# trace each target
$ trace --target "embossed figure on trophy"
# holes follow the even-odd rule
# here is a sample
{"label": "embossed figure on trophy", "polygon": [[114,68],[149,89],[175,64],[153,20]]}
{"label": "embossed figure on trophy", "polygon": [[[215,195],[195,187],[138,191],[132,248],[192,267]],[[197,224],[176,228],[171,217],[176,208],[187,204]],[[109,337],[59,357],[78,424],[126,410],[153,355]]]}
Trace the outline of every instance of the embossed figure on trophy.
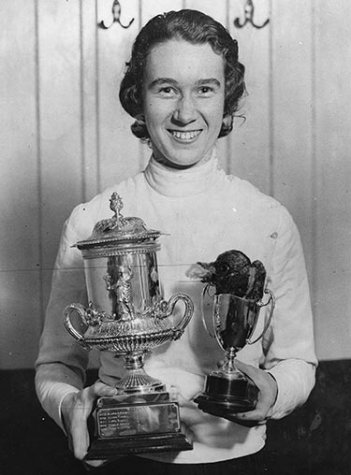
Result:
{"label": "embossed figure on trophy", "polygon": [[116,279],[109,273],[104,276],[104,279],[106,283],[106,288],[110,293],[110,297],[114,300],[115,318],[124,320],[127,319],[133,319],[135,316],[132,301],[131,280],[133,276],[132,268],[129,266],[120,265],[116,267],[117,273]]}
{"label": "embossed figure on trophy", "polygon": [[130,267],[119,266],[119,277],[115,289],[117,298],[118,314],[124,319],[134,318],[134,311],[132,303],[131,280],[133,274]]}

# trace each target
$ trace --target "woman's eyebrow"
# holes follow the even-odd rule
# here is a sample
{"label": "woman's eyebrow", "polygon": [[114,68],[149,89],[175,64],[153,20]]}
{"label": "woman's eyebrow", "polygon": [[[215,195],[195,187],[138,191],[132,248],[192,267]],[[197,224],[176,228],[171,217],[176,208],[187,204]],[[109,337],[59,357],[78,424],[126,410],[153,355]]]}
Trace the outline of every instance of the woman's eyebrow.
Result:
{"label": "woman's eyebrow", "polygon": [[[174,86],[178,85],[178,83],[175,79],[166,77],[164,78],[158,78],[152,81],[148,86],[149,89],[166,84],[174,85]],[[217,87],[218,87],[222,86],[219,80],[215,78],[203,78],[205,79],[200,79],[194,83],[196,86],[207,85],[211,84]]]}
{"label": "woman's eyebrow", "polygon": [[162,86],[160,85],[166,84],[177,85],[177,81],[171,78],[158,78],[154,80],[148,85],[149,90],[150,89],[153,88],[157,86]]}
{"label": "woman's eyebrow", "polygon": [[196,85],[200,85],[198,86],[211,84],[218,87],[222,86],[219,80],[215,78],[210,78],[206,79],[203,79],[196,81]]}

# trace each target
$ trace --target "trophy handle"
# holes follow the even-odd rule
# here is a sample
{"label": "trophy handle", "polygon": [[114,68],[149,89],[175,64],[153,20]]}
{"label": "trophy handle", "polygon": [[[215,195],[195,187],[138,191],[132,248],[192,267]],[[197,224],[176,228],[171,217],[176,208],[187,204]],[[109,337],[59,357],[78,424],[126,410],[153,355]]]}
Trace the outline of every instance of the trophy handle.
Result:
{"label": "trophy handle", "polygon": [[270,302],[271,304],[270,313],[263,330],[259,336],[254,340],[252,341],[251,342],[249,338],[246,343],[251,345],[255,343],[261,339],[267,330],[271,322],[275,305],[275,298],[273,294],[269,289],[265,289],[264,292],[265,294],[269,294],[269,298],[267,302],[265,304],[261,301],[256,304],[260,307],[262,307],[267,306]]}
{"label": "trophy handle", "polygon": [[82,322],[86,325],[88,325],[86,317],[86,310],[84,306],[78,303],[75,303],[68,306],[64,309],[64,314],[65,318],[64,321],[64,325],[67,330],[76,340],[80,342],[84,342],[84,338],[82,334],[77,331],[74,327],[71,321],[71,315],[73,311],[77,312]]}
{"label": "trophy handle", "polygon": [[208,284],[203,288],[201,295],[201,314],[203,325],[209,336],[213,338],[217,338],[216,337],[215,333],[212,333],[209,328],[207,323],[206,320],[204,312],[204,297],[206,293],[210,296],[209,289],[211,286],[212,285]]}
{"label": "trophy handle", "polygon": [[179,293],[171,297],[167,303],[168,315],[172,313],[176,304],[180,299],[184,303],[185,307],[185,311],[183,316],[177,326],[173,330],[174,333],[173,338],[174,340],[178,339],[182,335],[192,316],[194,311],[194,306],[192,301],[189,296]]}

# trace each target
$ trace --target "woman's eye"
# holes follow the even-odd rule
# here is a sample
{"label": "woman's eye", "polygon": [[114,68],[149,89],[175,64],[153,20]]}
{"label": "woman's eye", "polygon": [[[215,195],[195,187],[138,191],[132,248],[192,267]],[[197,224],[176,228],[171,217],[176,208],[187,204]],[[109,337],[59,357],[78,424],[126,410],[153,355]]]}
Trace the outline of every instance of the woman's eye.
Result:
{"label": "woman's eye", "polygon": [[176,94],[176,90],[172,87],[168,86],[164,87],[162,87],[159,91],[160,94],[166,96],[172,96]]}
{"label": "woman's eye", "polygon": [[199,88],[199,93],[202,95],[209,95],[213,93],[213,88],[212,88],[208,86],[203,86]]}

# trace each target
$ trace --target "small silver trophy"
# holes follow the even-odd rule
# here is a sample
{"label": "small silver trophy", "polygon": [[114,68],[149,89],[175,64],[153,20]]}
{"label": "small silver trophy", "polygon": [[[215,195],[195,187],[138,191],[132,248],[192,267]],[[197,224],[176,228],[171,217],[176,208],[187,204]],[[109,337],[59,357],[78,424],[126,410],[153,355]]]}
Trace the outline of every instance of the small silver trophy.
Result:
{"label": "small silver trophy", "polygon": [[[156,251],[161,247],[157,240],[161,233],[147,228],[141,218],[121,216],[122,199],[117,193],[113,193],[110,200],[110,207],[114,214],[112,218],[103,220],[97,223],[90,238],[75,244],[83,255],[89,304],[87,308],[76,302],[65,308],[65,328],[85,348],[113,352],[117,357],[123,356],[125,360],[125,373],[116,385],[117,393],[115,397],[99,397],[93,414],[94,424],[90,447],[86,459],[110,459],[119,455],[174,450],[190,450],[193,444],[183,432],[180,423],[178,402],[167,391],[163,383],[147,374],[144,369],[144,357],[147,352],[164,343],[179,338],[192,317],[194,304],[187,295],[178,293],[165,302],[159,282]],[[183,315],[175,326],[173,313],[177,302],[183,302],[185,309]]]}
{"label": "small silver trophy", "polygon": [[[187,274],[191,277],[200,277],[206,284],[203,291],[203,303],[211,287],[215,288],[211,324],[207,323],[204,311],[203,316],[204,326],[211,337],[215,338],[225,354],[224,361],[218,364],[219,368],[206,376],[204,391],[197,396],[194,400],[203,411],[219,416],[230,419],[231,414],[248,411],[254,408],[257,402],[258,389],[252,380],[236,368],[234,360],[238,351],[242,349],[247,344],[253,344],[260,340],[270,324],[274,308],[274,297],[271,291],[264,288],[266,273],[262,263],[258,261],[251,262],[247,256],[240,251],[232,250],[219,255],[215,262],[209,264],[203,263],[196,264]],[[270,311],[263,330],[259,336],[252,340],[252,336],[257,324],[261,308],[271,303]],[[265,304],[262,300],[264,293],[270,296]]]}

